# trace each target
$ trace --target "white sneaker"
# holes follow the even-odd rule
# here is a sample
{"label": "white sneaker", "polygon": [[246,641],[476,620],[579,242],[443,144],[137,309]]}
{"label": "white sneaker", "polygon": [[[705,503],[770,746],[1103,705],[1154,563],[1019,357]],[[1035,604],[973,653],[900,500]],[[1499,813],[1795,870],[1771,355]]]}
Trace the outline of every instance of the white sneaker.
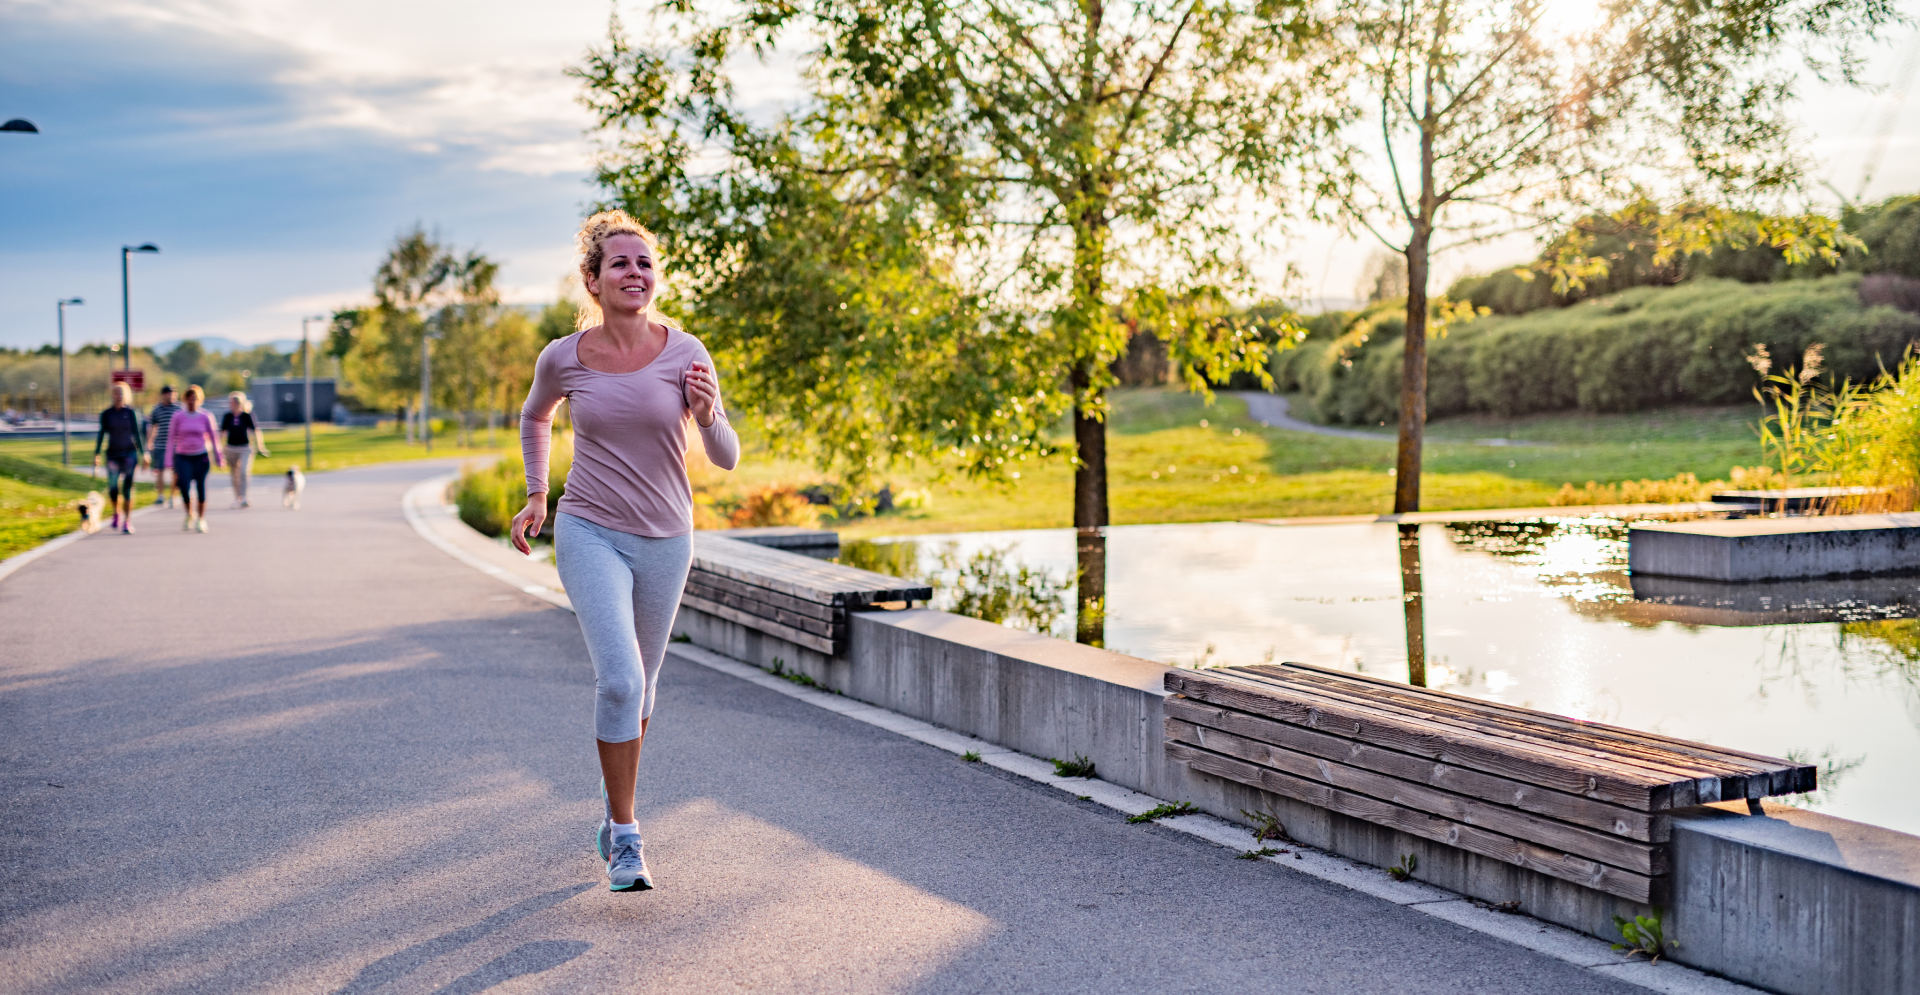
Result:
{"label": "white sneaker", "polygon": [[209,531],[207,523],[204,517],[197,520],[197,531],[203,534]]}

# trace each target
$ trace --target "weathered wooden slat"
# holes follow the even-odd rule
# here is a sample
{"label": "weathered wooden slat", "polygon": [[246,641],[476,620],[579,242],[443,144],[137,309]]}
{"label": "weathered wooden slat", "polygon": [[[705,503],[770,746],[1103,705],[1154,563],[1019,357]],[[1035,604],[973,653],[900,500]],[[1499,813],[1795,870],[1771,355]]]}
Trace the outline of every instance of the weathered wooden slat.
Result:
{"label": "weathered wooden slat", "polygon": [[1546,733],[1517,724],[1500,722],[1494,713],[1503,706],[1480,701],[1478,710],[1449,703],[1418,704],[1394,701],[1367,688],[1329,685],[1262,674],[1249,674],[1230,667],[1209,675],[1248,681],[1279,696],[1304,702],[1340,704],[1456,730],[1502,742],[1523,743],[1567,756],[1583,758],[1623,772],[1630,771],[1674,787],[1680,795],[1690,795],[1696,802],[1719,801],[1729,787],[1744,792],[1747,774],[1722,767],[1689,764],[1685,758],[1649,755],[1641,749],[1599,747],[1575,737]]}
{"label": "weathered wooden slat", "polygon": [[694,567],[805,600],[832,605],[854,606],[893,601],[929,600],[932,596],[931,587],[906,584],[899,578],[837,564],[698,531],[694,535]]}
{"label": "weathered wooden slat", "polygon": [[1167,742],[1164,747],[1167,757],[1190,768],[1433,841],[1645,904],[1667,904],[1670,893],[1669,878],[1635,873],[1483,829],[1277,771],[1183,743]]}
{"label": "weathered wooden slat", "polygon": [[1166,738],[1284,773],[1548,847],[1641,874],[1660,875],[1670,871],[1666,845],[1638,842],[1479,800],[1168,717],[1166,721]]}
{"label": "weathered wooden slat", "polygon": [[1668,841],[1671,819],[1450,764],[1320,732],[1176,695],[1167,699],[1163,710],[1170,721],[1176,719],[1368,770],[1639,841],[1661,843]]}
{"label": "weathered wooden slat", "polygon": [[1690,789],[1677,801],[1673,787],[1634,769],[1621,769],[1526,743],[1495,739],[1460,729],[1323,699],[1311,701],[1283,699],[1259,685],[1207,677],[1188,670],[1168,670],[1165,680],[1166,689],[1196,699],[1350,739],[1358,739],[1391,749],[1642,811],[1656,811],[1695,803]]}
{"label": "weathered wooden slat", "polygon": [[832,655],[838,651],[834,640],[789,626],[692,595],[688,594],[682,596],[681,605],[720,617],[816,651]]}
{"label": "weathered wooden slat", "polygon": [[698,588],[705,591],[719,593],[766,605],[768,610],[779,609],[828,622],[838,621],[844,617],[845,609],[797,598],[766,588],[753,585],[702,570],[690,571],[688,589]]}
{"label": "weathered wooden slat", "polygon": [[[1765,796],[1771,786],[1774,771],[1787,765],[1786,760],[1766,763],[1744,757],[1721,755],[1712,747],[1680,741],[1660,742],[1628,730],[1583,723],[1564,717],[1403,685],[1343,680],[1341,675],[1314,668],[1286,669],[1269,665],[1260,667],[1258,672],[1291,687],[1307,686],[1381,707],[1390,707],[1486,730],[1589,751],[1594,756],[1628,762],[1704,781],[1703,801]],[[1235,672],[1251,671],[1255,668],[1228,668]]]}
{"label": "weathered wooden slat", "polygon": [[831,639],[838,639],[846,632],[846,623],[822,621],[807,615],[800,615],[723,592],[715,592],[690,583],[685,590],[686,596],[697,597],[709,602],[719,604],[758,618],[767,619],[803,631]]}
{"label": "weathered wooden slat", "polygon": [[[1523,707],[1502,704],[1498,706],[1500,712],[1552,728],[1577,732],[1614,741],[1631,741],[1654,744],[1683,755],[1718,759],[1743,764],[1751,771],[1766,771],[1771,785],[1770,796],[1815,790],[1817,770],[1813,765],[1798,764],[1779,758],[1637,730],[1575,719]],[[1371,675],[1353,674],[1300,663],[1289,662],[1275,665],[1255,665],[1253,669],[1346,682],[1384,691],[1394,696],[1405,695],[1423,698],[1456,697],[1445,692],[1413,687]]]}

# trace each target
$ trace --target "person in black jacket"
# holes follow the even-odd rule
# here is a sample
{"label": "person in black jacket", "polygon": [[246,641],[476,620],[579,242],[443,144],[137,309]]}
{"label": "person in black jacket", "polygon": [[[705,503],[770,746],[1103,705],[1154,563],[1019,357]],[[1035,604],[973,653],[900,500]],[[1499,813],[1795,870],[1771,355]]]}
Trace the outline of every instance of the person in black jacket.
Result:
{"label": "person in black jacket", "polygon": [[137,410],[131,406],[132,391],[125,383],[114,383],[112,387],[112,406],[101,412],[94,457],[95,466],[101,465],[104,446],[109,495],[114,511],[110,527],[126,534],[134,532],[131,517],[135,470],[145,458],[142,420]]}
{"label": "person in black jacket", "polygon": [[248,483],[252,458],[256,453],[263,457],[270,456],[251,413],[251,406],[246,394],[236,391],[229,394],[229,410],[222,416],[220,427],[224,437],[225,449],[224,454],[231,473],[234,497],[233,507],[248,508]]}

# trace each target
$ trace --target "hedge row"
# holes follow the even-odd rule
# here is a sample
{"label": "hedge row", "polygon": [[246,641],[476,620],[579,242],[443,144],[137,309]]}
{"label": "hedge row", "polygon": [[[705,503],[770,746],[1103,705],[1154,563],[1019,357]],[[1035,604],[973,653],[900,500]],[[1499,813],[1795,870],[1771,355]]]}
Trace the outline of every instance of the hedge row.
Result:
{"label": "hedge row", "polygon": [[[1757,285],[1706,279],[1670,288],[1639,288],[1569,307],[1510,317],[1488,317],[1460,324],[1429,344],[1429,416],[1436,417],[1478,411],[1506,415],[1577,409],[1594,412],[1623,412],[1672,405],[1725,405],[1749,400],[1757,379],[1747,360],[1757,342],[1766,344],[1778,371],[1797,366],[1806,347],[1824,343],[1827,371],[1861,383],[1896,365],[1909,345],[1920,339],[1920,317],[1888,307],[1861,304],[1859,275],[1845,274],[1821,279]],[[1312,410],[1304,413],[1324,421],[1364,424],[1393,421],[1398,418],[1404,320],[1382,309],[1355,317],[1337,337],[1318,334],[1274,359],[1276,388],[1303,392]]]}

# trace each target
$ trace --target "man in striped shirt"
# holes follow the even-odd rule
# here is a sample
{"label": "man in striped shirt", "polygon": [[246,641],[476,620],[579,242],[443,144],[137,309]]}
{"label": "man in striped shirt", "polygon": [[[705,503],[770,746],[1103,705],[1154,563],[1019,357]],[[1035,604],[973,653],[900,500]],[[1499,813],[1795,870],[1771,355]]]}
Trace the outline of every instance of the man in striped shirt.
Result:
{"label": "man in striped shirt", "polygon": [[149,423],[147,451],[153,454],[152,463],[156,478],[156,505],[164,503],[168,508],[173,506],[173,491],[166,485],[169,469],[165,456],[171,421],[174,415],[183,409],[175,401],[175,391],[171,384],[165,384],[160,391],[160,402],[151,409],[148,417]]}

